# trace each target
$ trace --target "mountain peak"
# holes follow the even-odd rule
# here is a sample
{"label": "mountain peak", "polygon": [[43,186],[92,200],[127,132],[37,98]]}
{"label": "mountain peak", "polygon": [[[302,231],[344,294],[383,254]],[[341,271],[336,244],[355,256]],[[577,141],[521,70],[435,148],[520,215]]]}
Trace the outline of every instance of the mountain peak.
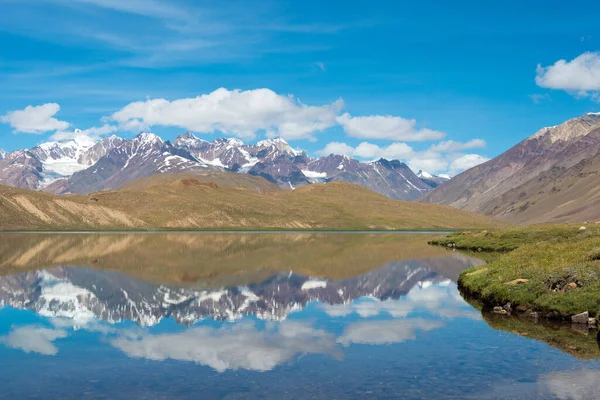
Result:
{"label": "mountain peak", "polygon": [[178,140],[187,140],[202,141],[204,142],[205,140],[199,138],[192,133],[191,132],[187,132],[185,133],[180,135],[175,139]]}
{"label": "mountain peak", "polygon": [[425,171],[421,170],[419,170],[416,175],[420,178],[433,178],[433,175],[432,175]]}
{"label": "mountain peak", "polygon": [[142,143],[147,143],[151,144],[158,143],[164,143],[162,139],[157,135],[153,133],[147,132],[142,132],[136,136],[134,140],[135,140]]}
{"label": "mountain peak", "polygon": [[570,119],[558,125],[543,128],[526,140],[530,140],[544,138],[548,138],[552,144],[558,141],[568,141],[578,137],[585,136],[596,126],[600,123],[600,113],[588,113],[582,116]]}
{"label": "mountain peak", "polygon": [[263,140],[256,143],[256,146],[260,148],[267,148],[274,147],[277,151],[294,156],[301,154],[301,152],[294,149],[282,138],[280,136],[279,138],[269,139]]}

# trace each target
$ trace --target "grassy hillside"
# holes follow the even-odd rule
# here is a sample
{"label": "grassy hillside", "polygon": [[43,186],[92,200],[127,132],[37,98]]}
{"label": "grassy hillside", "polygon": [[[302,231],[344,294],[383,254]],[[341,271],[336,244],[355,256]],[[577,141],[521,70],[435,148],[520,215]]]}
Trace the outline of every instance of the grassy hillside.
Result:
{"label": "grassy hillside", "polygon": [[600,225],[587,225],[586,230],[581,230],[579,225],[570,225],[539,227],[533,227],[495,231],[479,231],[454,234],[443,240],[434,242],[445,245],[454,245],[458,248],[509,251],[488,265],[467,270],[460,275],[459,284],[466,294],[473,295],[486,305],[492,307],[510,302],[515,310],[519,305],[524,312],[538,311],[541,316],[564,317],[587,311],[593,316],[600,315]]}
{"label": "grassy hillside", "polygon": [[[160,175],[130,184],[119,190],[92,193],[88,196],[74,195],[60,197],[47,194],[4,187],[0,188],[0,230],[141,229],[382,229],[437,229],[470,228],[497,226],[501,223],[484,216],[440,205],[396,201],[352,184],[334,183],[307,186],[294,191],[270,190],[272,186],[258,178],[228,173],[216,174],[213,178],[204,181],[188,174]],[[220,185],[214,182],[227,182]]]}

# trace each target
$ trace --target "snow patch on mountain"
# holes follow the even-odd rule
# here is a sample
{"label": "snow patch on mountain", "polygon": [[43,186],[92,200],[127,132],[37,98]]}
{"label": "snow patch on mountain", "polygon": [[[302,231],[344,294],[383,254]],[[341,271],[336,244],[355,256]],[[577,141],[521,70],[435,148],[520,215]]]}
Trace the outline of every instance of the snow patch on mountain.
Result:
{"label": "snow patch on mountain", "polygon": [[319,172],[307,170],[303,170],[301,171],[307,178],[316,179],[326,179],[327,177],[327,173],[325,172]]}
{"label": "snow patch on mountain", "polygon": [[433,178],[434,176],[425,171],[421,170],[419,170],[416,175],[420,178]]}
{"label": "snow patch on mountain", "polygon": [[301,285],[301,290],[308,290],[322,288],[326,288],[327,286],[327,282],[323,280],[308,280]]}

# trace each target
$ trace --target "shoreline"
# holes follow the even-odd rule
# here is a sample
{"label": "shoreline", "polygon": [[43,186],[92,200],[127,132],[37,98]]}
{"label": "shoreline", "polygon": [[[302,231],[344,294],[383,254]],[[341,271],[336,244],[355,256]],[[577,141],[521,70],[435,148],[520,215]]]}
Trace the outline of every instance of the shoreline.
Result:
{"label": "shoreline", "polygon": [[467,269],[460,274],[457,284],[463,297],[480,303],[483,309],[493,313],[515,315],[526,318],[568,321],[592,328],[597,326],[596,318],[600,317],[600,226],[563,225],[539,226],[451,233],[446,238],[430,241],[429,244],[446,247],[450,250],[461,250],[476,251],[482,254],[498,254],[497,258],[484,266]]}
{"label": "shoreline", "polygon": [[303,230],[295,229],[291,230],[279,229],[212,229],[190,230],[183,230],[177,229],[175,230],[12,230],[4,231],[0,230],[0,235],[7,234],[92,234],[96,233],[119,234],[150,234],[173,233],[268,233],[336,233],[359,234],[368,234],[373,233],[380,234],[393,233],[400,234],[450,234],[459,231],[450,229],[442,230],[428,229],[420,230],[416,229],[398,230],[355,230],[349,229],[345,230],[325,229],[311,229]]}

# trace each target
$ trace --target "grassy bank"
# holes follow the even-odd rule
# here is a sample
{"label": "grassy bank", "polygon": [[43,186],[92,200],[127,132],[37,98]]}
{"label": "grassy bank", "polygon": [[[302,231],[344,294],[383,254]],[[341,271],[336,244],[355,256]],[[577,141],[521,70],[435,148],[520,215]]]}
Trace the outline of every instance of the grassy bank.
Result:
{"label": "grassy bank", "polygon": [[463,271],[459,279],[459,286],[466,295],[475,297],[486,306],[491,307],[511,303],[513,309],[525,313],[538,312],[540,317],[563,318],[586,311],[597,317],[600,311],[600,225],[586,225],[586,230],[580,230],[580,225],[545,226],[455,233],[429,243],[460,249],[506,253],[487,265]]}

